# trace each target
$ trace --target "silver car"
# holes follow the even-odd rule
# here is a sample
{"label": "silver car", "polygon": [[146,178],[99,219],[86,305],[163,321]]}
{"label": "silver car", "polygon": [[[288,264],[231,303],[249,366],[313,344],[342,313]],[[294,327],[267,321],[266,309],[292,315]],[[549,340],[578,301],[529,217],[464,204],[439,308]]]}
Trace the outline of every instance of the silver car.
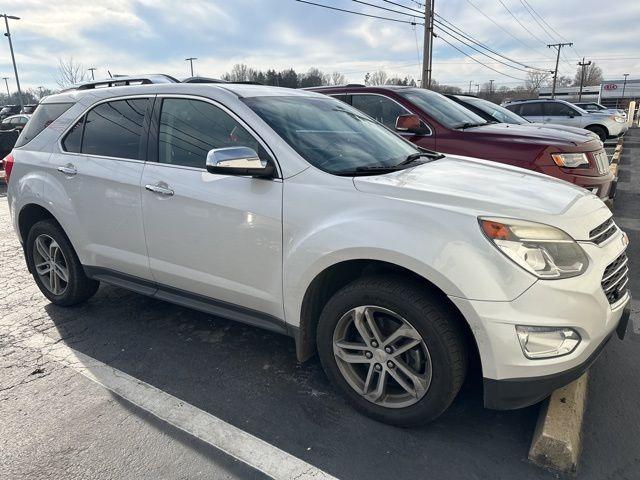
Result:
{"label": "silver car", "polygon": [[596,102],[577,102],[573,104],[591,113],[598,113],[605,114],[618,115],[626,118],[627,115],[625,110],[616,108],[608,108],[603,105]]}
{"label": "silver car", "polygon": [[508,109],[534,123],[549,123],[565,125],[587,129],[597,134],[603,142],[609,138],[615,138],[624,134],[628,128],[625,118],[619,115],[603,113],[592,113],[563,100],[551,99],[534,99],[530,100],[516,100],[503,105]]}

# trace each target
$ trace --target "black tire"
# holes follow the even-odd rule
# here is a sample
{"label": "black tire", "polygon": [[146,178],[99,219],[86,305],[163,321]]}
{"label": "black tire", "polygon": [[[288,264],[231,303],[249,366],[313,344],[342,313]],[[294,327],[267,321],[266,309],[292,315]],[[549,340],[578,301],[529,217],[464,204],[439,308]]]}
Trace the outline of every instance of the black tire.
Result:
{"label": "black tire", "polygon": [[[26,244],[26,259],[35,281],[41,291],[53,304],[61,306],[73,306],[88,300],[96,293],[100,283],[87,277],[74,249],[61,227],[54,220],[43,220],[34,224],[27,235]],[[41,235],[45,235],[55,240],[61,252],[68,271],[68,281],[64,290],[61,294],[56,295],[45,285],[41,277],[36,272],[34,253],[36,239]]]}
{"label": "black tire", "polygon": [[593,125],[586,128],[588,130],[594,133],[599,137],[602,142],[604,142],[607,140],[608,136],[607,132],[605,128],[597,125]]}
{"label": "black tire", "polygon": [[[330,381],[339,388],[358,411],[381,422],[403,427],[425,424],[437,418],[447,409],[457,395],[466,375],[468,359],[464,336],[458,317],[439,295],[410,280],[392,275],[367,276],[354,281],[340,290],[327,302],[320,316],[317,332],[317,344],[320,360]],[[422,398],[412,405],[400,408],[392,408],[381,406],[366,399],[349,384],[341,372],[333,352],[333,334],[340,319],[351,309],[363,305],[374,305],[388,309],[400,315],[415,328],[422,337],[431,356],[432,374],[430,386]]]}

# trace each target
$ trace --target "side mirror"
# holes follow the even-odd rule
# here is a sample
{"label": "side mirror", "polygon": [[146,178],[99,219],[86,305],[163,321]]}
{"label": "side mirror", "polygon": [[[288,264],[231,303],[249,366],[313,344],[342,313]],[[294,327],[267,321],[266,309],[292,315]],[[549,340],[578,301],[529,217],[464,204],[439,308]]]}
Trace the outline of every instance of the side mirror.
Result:
{"label": "side mirror", "polygon": [[419,116],[414,114],[399,115],[396,120],[396,130],[402,132],[406,132],[413,133],[419,135],[423,135],[429,132],[423,125],[421,121]]}
{"label": "side mirror", "polygon": [[273,178],[275,174],[275,165],[270,161],[264,162],[259,158],[257,153],[253,149],[246,147],[231,147],[227,148],[212,149],[207,153],[206,164],[206,168],[209,173],[228,175],[249,176],[264,178]]}

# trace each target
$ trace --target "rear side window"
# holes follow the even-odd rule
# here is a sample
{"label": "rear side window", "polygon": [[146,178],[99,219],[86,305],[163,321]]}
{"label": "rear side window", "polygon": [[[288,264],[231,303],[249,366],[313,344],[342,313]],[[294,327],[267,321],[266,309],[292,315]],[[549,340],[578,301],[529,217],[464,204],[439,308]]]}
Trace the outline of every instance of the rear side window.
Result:
{"label": "rear side window", "polygon": [[542,104],[538,102],[533,103],[529,103],[521,104],[519,114],[524,117],[531,116],[543,116],[542,108]]}
{"label": "rear side window", "polygon": [[84,115],[72,128],[67,134],[63,140],[62,144],[65,151],[73,153],[80,153],[81,149],[82,137],[84,125]]}
{"label": "rear side window", "polygon": [[72,103],[46,103],[38,106],[17,141],[15,147],[18,148],[28,143],[65,112],[74,104]]}
{"label": "rear side window", "polygon": [[555,103],[551,102],[544,105],[545,115],[550,116],[564,116],[577,115],[574,109],[569,106],[561,103]]}
{"label": "rear side window", "polygon": [[[77,149],[80,135],[80,152],[84,154],[131,159],[141,159],[141,143],[143,136],[143,122],[148,102],[147,98],[135,98],[104,103],[97,106],[88,112],[84,118],[84,129],[81,128],[81,122],[75,125],[65,138],[63,144],[68,151],[74,151],[73,147]],[[83,133],[78,132],[83,129]]]}

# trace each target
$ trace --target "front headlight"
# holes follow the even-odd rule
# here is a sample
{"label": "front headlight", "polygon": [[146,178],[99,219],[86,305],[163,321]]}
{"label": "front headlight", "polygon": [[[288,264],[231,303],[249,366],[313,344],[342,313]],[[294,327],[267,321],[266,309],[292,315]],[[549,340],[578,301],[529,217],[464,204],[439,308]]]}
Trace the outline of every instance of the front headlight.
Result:
{"label": "front headlight", "polygon": [[587,269],[588,259],[584,251],[570,236],[560,229],[543,224],[513,219],[487,218],[479,218],[481,228],[486,237],[503,253],[521,267],[539,278],[546,279],[559,279],[577,276],[581,274]]}
{"label": "front headlight", "polygon": [[557,154],[552,154],[552,158],[557,165],[561,167],[575,168],[584,165],[588,165],[589,163],[587,155],[584,153],[555,153]]}
{"label": "front headlight", "polygon": [[619,123],[625,123],[626,121],[626,119],[620,116],[614,115],[611,118],[615,121]]}
{"label": "front headlight", "polygon": [[566,327],[547,327],[525,326],[516,326],[517,336],[523,352],[526,357],[530,359],[539,359],[556,357],[569,354],[576,349],[581,340],[580,335],[573,329]]}

